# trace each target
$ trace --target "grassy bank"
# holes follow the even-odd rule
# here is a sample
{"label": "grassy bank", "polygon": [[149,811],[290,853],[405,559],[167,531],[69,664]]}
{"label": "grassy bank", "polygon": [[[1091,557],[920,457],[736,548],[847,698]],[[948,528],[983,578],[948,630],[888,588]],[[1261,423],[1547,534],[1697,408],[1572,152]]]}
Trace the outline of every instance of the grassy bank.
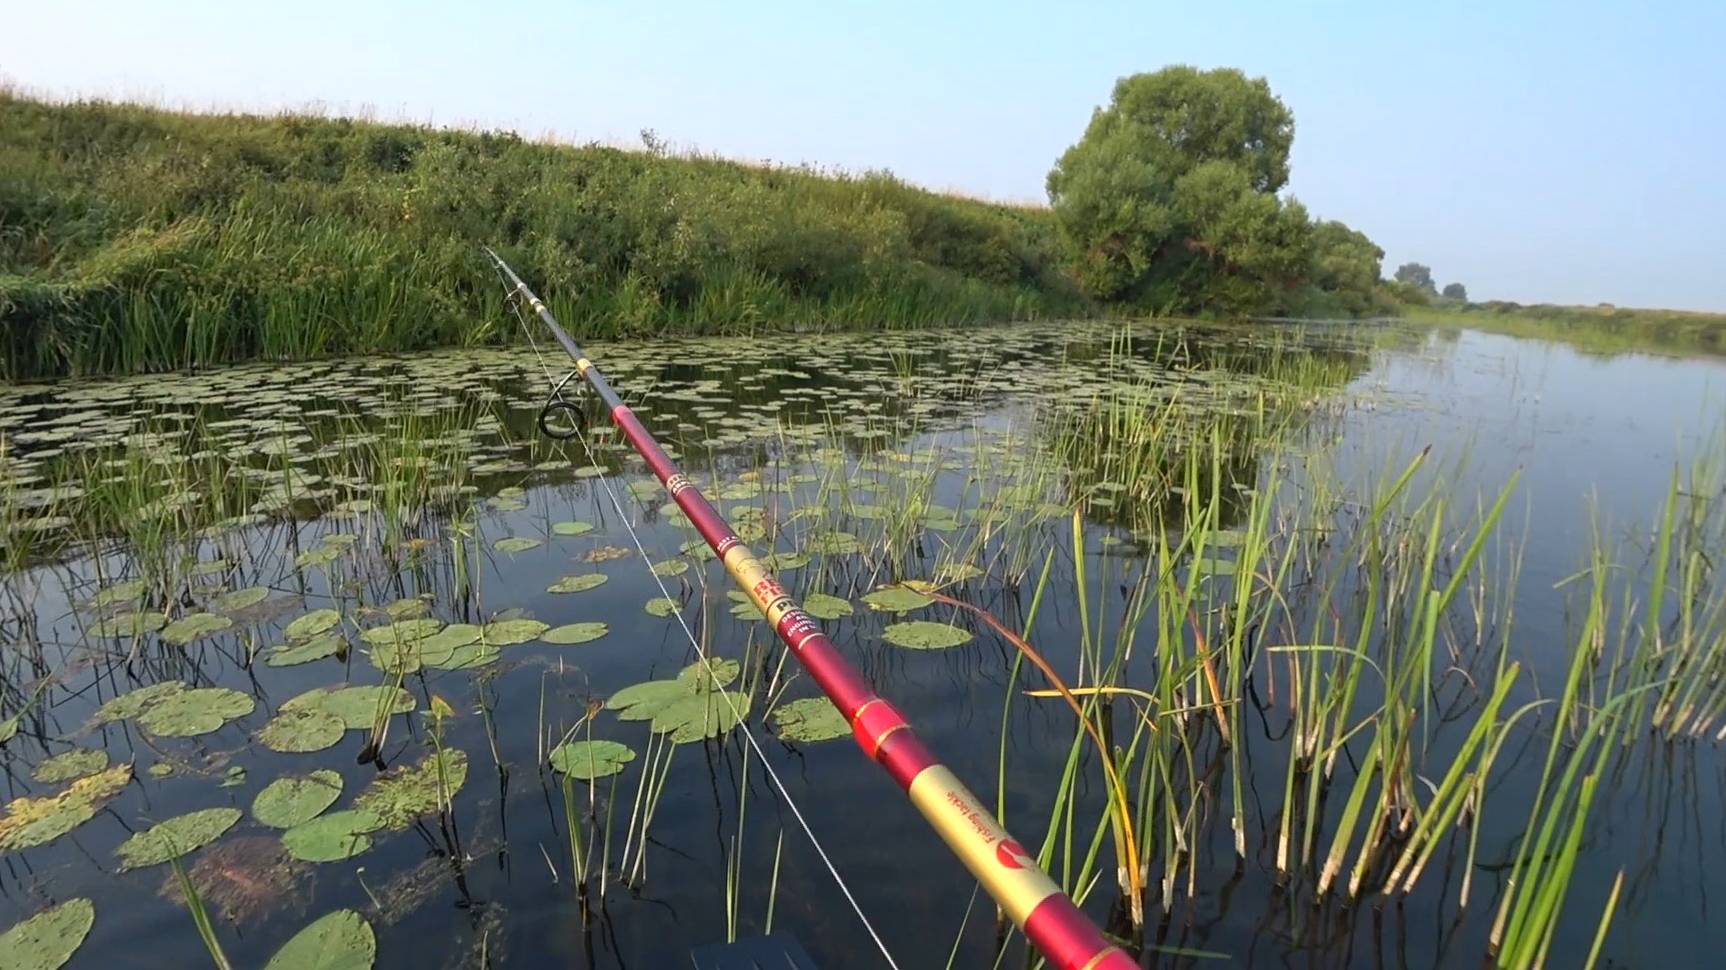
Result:
{"label": "grassy bank", "polygon": [[1054,225],[1046,210],[992,204],[920,190],[885,174],[845,175],[644,151],[534,143],[512,134],[452,131],[314,117],[182,114],[122,103],[51,104],[0,91],[0,377],[152,371],[257,358],[286,358],[498,342],[509,338],[497,283],[479,248],[496,245],[540,289],[563,319],[587,335],[744,332],[763,327],[904,326],[1079,314],[1091,309],[1058,271]]}
{"label": "grassy bank", "polygon": [[1496,301],[1455,306],[1410,306],[1404,311],[1411,320],[1438,325],[1462,326],[1518,336],[1561,341],[1588,351],[1608,354],[1655,351],[1726,355],[1726,314],[1675,310],[1547,305],[1523,305]]}

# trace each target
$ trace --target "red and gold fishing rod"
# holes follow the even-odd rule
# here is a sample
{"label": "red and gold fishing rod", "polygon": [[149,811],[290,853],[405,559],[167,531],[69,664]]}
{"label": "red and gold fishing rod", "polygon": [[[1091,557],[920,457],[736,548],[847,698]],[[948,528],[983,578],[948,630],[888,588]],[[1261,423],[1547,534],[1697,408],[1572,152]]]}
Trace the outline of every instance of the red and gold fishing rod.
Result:
{"label": "red and gold fishing rod", "polygon": [[[917,737],[903,716],[875,691],[742,541],[697,486],[677,467],[591,361],[521,278],[494,251],[486,250],[518,296],[529,305],[576,364],[576,371],[602,402],[614,424],[668,490],[674,501],[723,563],[736,584],[747,593],[793,655],[845,717],[864,752],[890,774],[929,823],[1036,948],[1056,967],[1078,970],[1126,970],[1138,964],[1108,940],[948,767],[940,763]],[[568,379],[553,388],[554,405],[573,410],[558,394]]]}

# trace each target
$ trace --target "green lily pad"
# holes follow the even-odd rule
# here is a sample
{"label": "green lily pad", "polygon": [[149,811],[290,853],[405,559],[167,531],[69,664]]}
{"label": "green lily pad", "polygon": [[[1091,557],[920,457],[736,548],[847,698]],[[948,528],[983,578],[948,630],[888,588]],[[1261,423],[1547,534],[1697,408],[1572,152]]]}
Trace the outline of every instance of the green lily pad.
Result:
{"label": "green lily pad", "polygon": [[531,619],[522,618],[518,619],[495,621],[483,627],[482,636],[486,643],[496,646],[503,646],[523,644],[538,638],[550,628],[547,624]]}
{"label": "green lily pad", "polygon": [[770,716],[776,731],[782,738],[809,743],[824,741],[849,736],[854,732],[842,714],[829,699],[821,697],[794,700],[776,707]]}
{"label": "green lily pad", "polygon": [[203,638],[214,635],[231,628],[234,623],[230,618],[201,612],[188,614],[166,625],[161,632],[161,638],[168,643],[184,646]]}
{"label": "green lily pad", "polygon": [[106,751],[99,749],[76,748],[43,760],[33,769],[32,776],[36,781],[46,784],[57,784],[102,771],[109,766],[109,757]]}
{"label": "green lily pad", "polygon": [[730,685],[740,675],[741,665],[737,660],[729,658],[710,657],[691,664],[680,671],[676,678],[677,682],[686,686],[688,690],[699,691],[716,690]]}
{"label": "green lily pad", "polygon": [[936,571],[936,581],[943,584],[966,582],[984,576],[986,571],[975,565],[970,563],[949,563],[939,567]]}
{"label": "green lily pad", "polygon": [[336,688],[316,688],[282,703],[280,710],[284,712],[312,708],[320,709],[336,715],[349,730],[371,729],[378,713],[387,703],[390,715],[408,714],[416,708],[413,697],[404,689],[383,685],[358,685]]}
{"label": "green lily pad", "polygon": [[265,657],[266,665],[274,667],[292,666],[312,662],[338,654],[347,646],[346,642],[339,636],[328,635],[316,637],[299,643],[280,646],[269,652]]}
{"label": "green lily pad", "polygon": [[606,707],[618,712],[620,720],[651,720],[663,709],[683,699],[691,693],[691,686],[675,680],[654,680],[640,683],[626,687],[613,694],[606,703]]}
{"label": "green lily pad", "polygon": [[511,554],[521,553],[536,548],[542,544],[541,539],[530,537],[512,537],[501,538],[492,545],[496,551]]}
{"label": "green lily pad", "polygon": [[111,639],[126,637],[139,637],[149,633],[160,631],[168,624],[166,616],[160,612],[145,611],[141,612],[124,612],[110,616],[90,625],[89,630],[93,635]]}
{"label": "green lily pad", "polygon": [[287,829],[303,824],[323,813],[339,798],[343,788],[342,778],[336,771],[320,769],[303,776],[284,775],[274,780],[258,793],[252,805],[252,814],[260,823],[273,828]]}
{"label": "green lily pad", "polygon": [[229,720],[249,715],[255,708],[255,701],[251,696],[229,688],[198,688],[174,693],[151,704],[136,718],[139,726],[148,733],[160,737],[190,737],[210,733],[221,728]]}
{"label": "green lily pad", "polygon": [[460,749],[446,749],[441,752],[429,755],[418,764],[393,768],[374,778],[355,799],[353,808],[373,814],[385,829],[406,829],[419,816],[437,812],[442,808],[445,796],[452,799],[465,782],[468,764],[467,756]]}
{"label": "green lily pad", "polygon": [[137,689],[111,699],[102,705],[92,717],[91,724],[95,726],[135,718],[152,705],[187,690],[184,683],[177,681],[164,681]]}
{"label": "green lily pad", "polygon": [[445,661],[428,665],[444,670],[460,670],[475,669],[497,662],[502,656],[499,648],[490,644],[476,641],[452,649]]}
{"label": "green lily pad", "polygon": [[360,635],[363,641],[373,646],[384,645],[394,645],[421,641],[437,633],[442,627],[442,622],[434,618],[422,618],[399,620],[392,623],[363,630]]}
{"label": "green lily pad", "polygon": [[371,834],[384,827],[382,821],[369,811],[355,809],[336,812],[320,816],[285,831],[282,836],[282,844],[294,858],[308,862],[333,862],[346,860],[369,850],[372,845]]}
{"label": "green lily pad", "polygon": [[1193,564],[1193,568],[1196,573],[1218,577],[1230,577],[1235,575],[1239,565],[1233,560],[1217,558],[1196,559]]}
{"label": "green lily pad", "polygon": [[302,640],[323,634],[334,628],[341,620],[340,611],[330,608],[323,608],[306,613],[289,623],[284,630],[284,635],[291,640]]}
{"label": "green lily pad", "polygon": [[556,645],[571,645],[589,642],[605,636],[609,631],[607,624],[600,622],[583,622],[564,625],[550,629],[540,637],[543,642]]}
{"label": "green lily pad", "polygon": [[623,771],[626,764],[635,759],[636,753],[625,745],[609,740],[582,740],[560,744],[552,750],[549,756],[549,763],[553,769],[580,780],[590,780],[617,774]]}
{"label": "green lily pad", "polygon": [[311,753],[329,748],[341,739],[347,728],[341,717],[321,708],[311,707],[306,709],[282,710],[257,733],[257,740],[270,750],[282,753]]}
{"label": "green lily pad", "polygon": [[250,587],[226,593],[213,599],[209,605],[212,610],[221,613],[233,613],[253,607],[267,599],[272,591],[266,587]]}
{"label": "green lily pad", "polygon": [[660,733],[667,733],[674,743],[690,743],[721,735],[735,727],[747,716],[751,703],[749,696],[721,690],[690,692],[681,699],[661,709],[651,721],[651,730]]}
{"label": "green lily pad", "polygon": [[482,634],[482,628],[476,625],[459,623],[449,625],[420,642],[423,660],[429,666],[438,666],[443,662],[435,659],[455,650],[479,642]]}
{"label": "green lily pad", "polygon": [[681,575],[687,572],[690,566],[687,560],[679,559],[668,559],[651,564],[651,570],[654,575],[662,577],[669,577]]}
{"label": "green lily pad", "polygon": [[802,605],[805,612],[819,619],[834,620],[853,614],[854,608],[850,602],[842,598],[822,593],[812,593],[804,599]]}
{"label": "green lily pad", "polygon": [[292,937],[266,964],[265,970],[372,970],[376,957],[376,938],[373,930],[360,914],[352,910],[339,910],[319,918]]}
{"label": "green lily pad", "polygon": [[863,601],[873,609],[884,612],[901,613],[923,608],[932,605],[935,601],[929,597],[905,586],[891,586],[872,591],[862,597]]}
{"label": "green lily pad", "polygon": [[594,531],[595,526],[591,523],[583,521],[562,521],[553,524],[551,530],[555,535],[568,537],[583,535]]}
{"label": "green lily pad", "polygon": [[0,935],[0,965],[10,970],[56,970],[65,965],[84,942],[94,923],[95,913],[91,899],[79,897],[46,909],[16,924]]}
{"label": "green lily pad", "polygon": [[53,796],[17,798],[0,809],[0,853],[22,850],[46,844],[71,831],[90,819],[132,780],[132,766],[127,762],[76,780],[65,790]]}
{"label": "green lily pad", "polygon": [[910,649],[945,649],[961,645],[972,639],[972,634],[964,629],[937,622],[923,621],[911,621],[887,625],[883,631],[883,638],[890,643]]}
{"label": "green lily pad", "polygon": [[678,611],[678,604],[675,600],[664,597],[658,597],[648,600],[643,609],[649,614],[661,618],[668,618]]}
{"label": "green lily pad", "polygon": [[93,609],[99,609],[123,603],[134,603],[144,596],[150,586],[146,579],[135,579],[112,584],[97,591],[88,602],[87,606]]}
{"label": "green lily pad", "polygon": [[196,811],[166,820],[146,830],[136,833],[120,845],[116,851],[121,860],[120,870],[124,871],[165,863],[206,845],[226,833],[242,816],[240,810],[229,807],[219,807]]}
{"label": "green lily pad", "polygon": [[547,592],[559,594],[574,593],[591,590],[607,582],[609,577],[605,574],[596,572],[566,576],[561,578],[547,587]]}

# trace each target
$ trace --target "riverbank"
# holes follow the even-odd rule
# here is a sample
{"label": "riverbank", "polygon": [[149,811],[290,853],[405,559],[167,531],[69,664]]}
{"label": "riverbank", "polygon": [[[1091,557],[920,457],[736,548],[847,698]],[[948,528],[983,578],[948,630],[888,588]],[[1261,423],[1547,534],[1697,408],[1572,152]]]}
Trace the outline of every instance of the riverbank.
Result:
{"label": "riverbank", "polygon": [[1527,306],[1495,302],[1463,305],[1455,308],[1410,306],[1403,311],[1408,320],[1436,326],[1461,326],[1527,338],[1559,341],[1592,353],[1612,354],[1648,351],[1726,356],[1726,314],[1674,310],[1548,305]]}
{"label": "riverbank", "polygon": [[855,175],[668,153],[649,137],[646,151],[532,142],[511,133],[458,131],[297,115],[190,114],[114,103],[45,103],[0,90],[0,377],[159,371],[262,358],[285,359],[497,343],[515,336],[482,246],[495,246],[542,291],[560,317],[589,337],[823,328],[894,328],[1096,313],[1059,270],[1057,233],[1047,209],[991,203],[922,190],[881,172]]}

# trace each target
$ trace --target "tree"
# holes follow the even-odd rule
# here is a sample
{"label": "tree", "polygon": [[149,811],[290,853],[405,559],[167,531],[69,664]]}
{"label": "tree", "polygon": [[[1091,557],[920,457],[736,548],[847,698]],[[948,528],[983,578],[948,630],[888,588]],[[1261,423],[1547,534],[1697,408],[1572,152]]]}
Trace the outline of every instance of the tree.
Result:
{"label": "tree", "polygon": [[1459,282],[1452,282],[1444,287],[1442,291],[1442,296],[1446,298],[1464,302],[1468,301],[1467,292],[1465,286]]}
{"label": "tree", "polygon": [[1275,308],[1283,293],[1293,288],[1311,265],[1311,227],[1303,207],[1276,197],[1288,178],[1288,155],[1293,136],[1293,116],[1262,79],[1250,79],[1233,68],[1205,71],[1179,66],[1119,79],[1107,107],[1096,109],[1083,136],[1060,157],[1046,181],[1074,277],[1091,296],[1104,300],[1129,299],[1163,310],[1219,309],[1233,314]]}
{"label": "tree", "polygon": [[1406,284],[1429,294],[1436,294],[1437,290],[1429,267],[1423,264],[1415,262],[1408,262],[1399,266],[1395,272],[1394,278],[1397,282]]}
{"label": "tree", "polygon": [[1320,221],[1313,226],[1313,263],[1310,280],[1314,288],[1331,298],[1328,302],[1339,312],[1358,316],[1376,311],[1375,293],[1381,274],[1383,251],[1364,234],[1338,221]]}

